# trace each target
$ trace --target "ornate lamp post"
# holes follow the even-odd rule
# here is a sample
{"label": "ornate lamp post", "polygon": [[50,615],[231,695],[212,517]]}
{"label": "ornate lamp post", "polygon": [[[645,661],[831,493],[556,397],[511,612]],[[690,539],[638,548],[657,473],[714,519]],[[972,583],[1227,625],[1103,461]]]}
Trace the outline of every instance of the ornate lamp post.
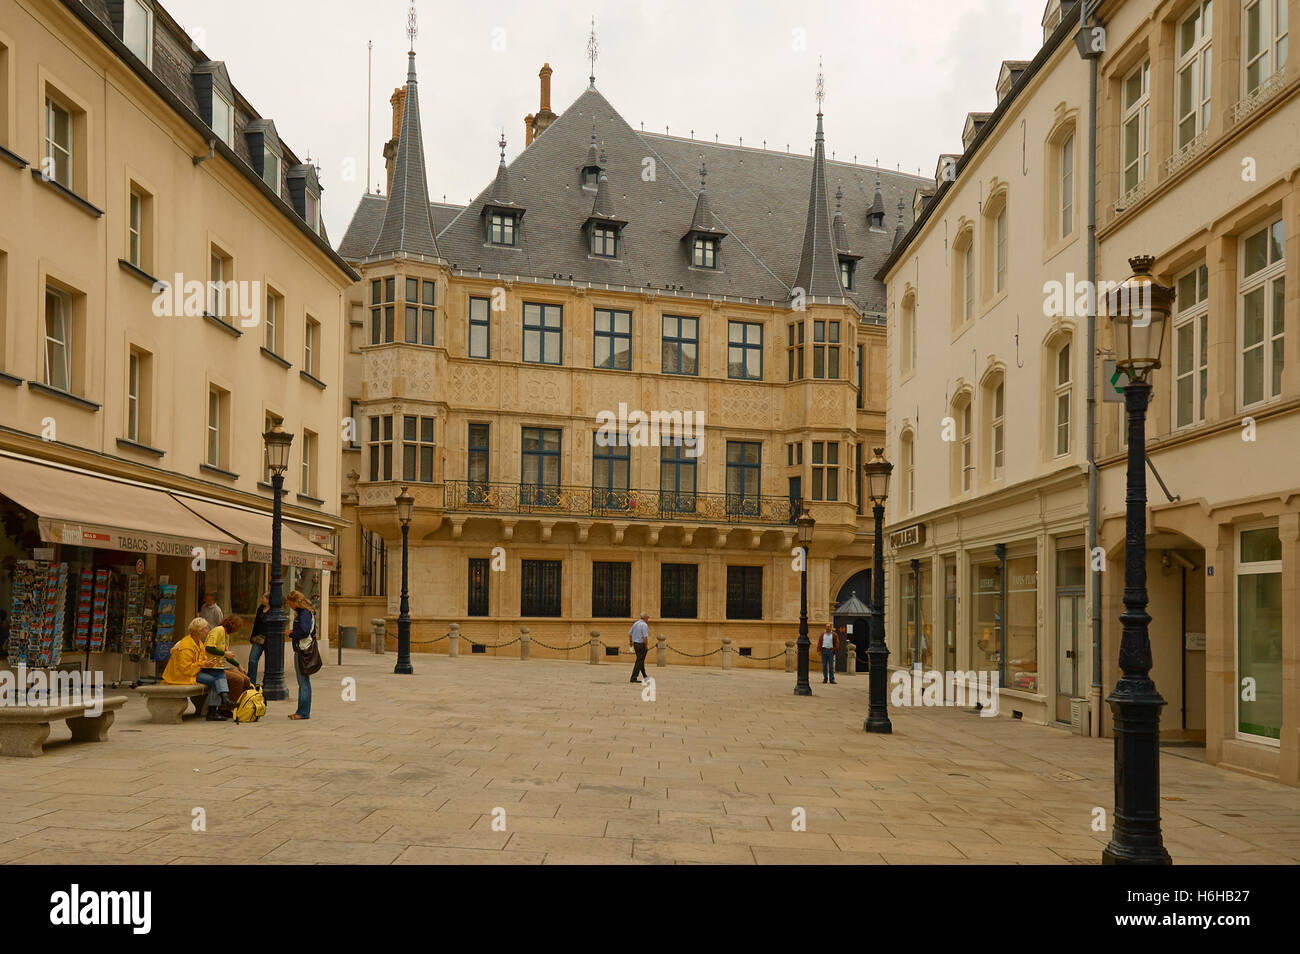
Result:
{"label": "ornate lamp post", "polygon": [[407,493],[407,486],[402,486],[400,495],[395,498],[398,515],[402,530],[402,570],[401,591],[398,622],[398,657],[394,672],[398,674],[412,674],[413,670],[410,658],[410,627],[408,577],[408,552],[409,526],[413,516],[414,498]]}
{"label": "ornate lamp post", "polygon": [[802,551],[801,594],[801,609],[797,656],[798,661],[797,680],[794,694],[804,696],[813,695],[808,674],[810,647],[810,641],[808,636],[807,595],[808,553],[816,521],[805,508],[796,520],[797,535]]}
{"label": "ornate lamp post", "polygon": [[864,731],[887,734],[892,733],[892,726],[888,714],[888,682],[887,663],[889,652],[885,643],[884,598],[883,517],[893,465],[883,457],[883,448],[873,448],[874,456],[864,467],[868,496],[873,505],[874,525],[874,541],[872,574],[873,600],[871,623],[871,638],[867,654],[869,661],[869,714],[864,723]]}
{"label": "ornate lamp post", "polygon": [[267,622],[269,632],[265,646],[264,698],[270,701],[285,700],[289,697],[284,678],[284,640],[287,618],[283,608],[283,588],[281,546],[282,542],[282,518],[281,499],[283,492],[284,474],[288,467],[293,434],[285,432],[278,421],[263,436],[273,489],[272,557]]}
{"label": "ornate lamp post", "polygon": [[1107,311],[1115,332],[1117,364],[1131,379],[1125,389],[1128,430],[1124,611],[1121,615],[1122,633],[1118,659],[1122,675],[1108,699],[1114,721],[1115,814],[1112,838],[1102,855],[1104,864],[1167,865],[1173,863],[1163,844],[1159,812],[1159,718],[1164,702],[1149,675],[1152,663],[1147,607],[1145,517],[1147,501],[1145,470],[1145,417],[1152,389],[1150,373],[1159,368],[1165,327],[1172,308],[1175,289],[1158,284],[1151,276],[1152,256],[1139,256],[1129,259],[1134,275],[1108,294]]}

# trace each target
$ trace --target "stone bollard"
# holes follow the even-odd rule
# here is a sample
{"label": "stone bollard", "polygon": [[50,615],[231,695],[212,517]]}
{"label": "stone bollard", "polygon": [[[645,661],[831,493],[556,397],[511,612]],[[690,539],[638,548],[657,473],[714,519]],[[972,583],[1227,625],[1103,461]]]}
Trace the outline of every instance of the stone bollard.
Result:
{"label": "stone bollard", "polygon": [[732,668],[732,650],[731,645],[732,641],[731,637],[724,636],[722,639],[722,669],[727,670]]}
{"label": "stone bollard", "polygon": [[385,652],[386,624],[384,618],[371,618],[371,649],[373,654],[382,654]]}
{"label": "stone bollard", "polygon": [[846,645],[847,658],[846,669],[846,674],[856,674],[856,648],[854,643],[850,641]]}
{"label": "stone bollard", "polygon": [[656,663],[657,667],[666,667],[667,663],[667,637],[661,634],[657,638],[657,658]]}
{"label": "stone bollard", "polygon": [[451,623],[449,629],[449,657],[458,657],[459,651],[460,626],[456,623]]}
{"label": "stone bollard", "polygon": [[795,642],[791,640],[787,640],[785,644],[786,648],[786,673],[794,673],[796,664]]}
{"label": "stone bollard", "polygon": [[528,627],[521,627],[520,644],[520,660],[528,660],[530,657],[530,641],[531,643],[530,630]]}
{"label": "stone bollard", "polygon": [[590,664],[595,665],[599,664],[601,647],[599,631],[591,631],[590,648]]}

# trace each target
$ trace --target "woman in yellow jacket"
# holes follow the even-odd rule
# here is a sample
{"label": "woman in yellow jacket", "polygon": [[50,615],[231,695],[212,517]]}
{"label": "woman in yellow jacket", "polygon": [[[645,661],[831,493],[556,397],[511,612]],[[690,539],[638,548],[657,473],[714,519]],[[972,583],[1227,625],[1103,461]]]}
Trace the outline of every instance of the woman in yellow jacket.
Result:
{"label": "woman in yellow jacket", "polygon": [[[219,707],[227,701],[227,685],[224,671],[220,668],[211,668],[210,656],[204,646],[205,640],[209,633],[209,625],[205,619],[197,616],[189,625],[186,637],[176,643],[172,648],[168,663],[164,671],[163,680],[164,684],[185,685],[203,684],[209,687],[207,721],[217,721],[229,718],[220,714]],[[219,641],[224,645],[224,630],[220,630]]]}

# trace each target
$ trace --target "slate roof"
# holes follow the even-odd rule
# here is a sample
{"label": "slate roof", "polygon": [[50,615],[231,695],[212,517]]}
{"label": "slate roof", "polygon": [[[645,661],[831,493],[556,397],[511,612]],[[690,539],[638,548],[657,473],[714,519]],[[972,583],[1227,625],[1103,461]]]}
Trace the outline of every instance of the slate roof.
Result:
{"label": "slate roof", "polygon": [[[845,242],[864,259],[849,298],[861,311],[881,315],[885,310],[885,286],[873,276],[890,251],[893,228],[871,230],[867,219],[879,174],[884,201],[891,204],[923,185],[934,185],[931,179],[827,159],[823,147],[820,174],[815,175],[813,156],[707,142],[633,130],[598,90],[588,88],[508,166],[512,197],[527,210],[514,248],[487,245],[479,217],[491,194],[491,182],[471,203],[445,223],[437,220],[455,207],[432,205],[440,259],[461,269],[528,278],[676,289],[702,296],[788,301],[799,274],[806,225],[811,219],[818,230],[824,213],[826,246],[813,241],[818,262],[833,266],[827,279],[819,269],[811,294],[841,296],[827,197],[810,218],[810,197],[820,181],[824,190],[844,189]],[[601,146],[609,200],[619,219],[626,221],[618,260],[590,256],[583,226],[595,207],[596,191],[582,186],[581,169],[590,156],[593,124]],[[698,204],[698,169],[703,158],[709,170],[707,205],[717,228],[729,235],[720,248],[718,269],[691,268],[682,236],[692,227]],[[386,196],[364,196],[338,249],[343,258],[356,262],[368,256]]]}
{"label": "slate roof", "polygon": [[408,73],[405,99],[394,164],[389,200],[386,204],[384,219],[374,245],[369,254],[373,257],[389,257],[401,253],[437,258],[439,253],[430,212],[420,118],[415,60],[415,54],[412,50],[408,55]]}

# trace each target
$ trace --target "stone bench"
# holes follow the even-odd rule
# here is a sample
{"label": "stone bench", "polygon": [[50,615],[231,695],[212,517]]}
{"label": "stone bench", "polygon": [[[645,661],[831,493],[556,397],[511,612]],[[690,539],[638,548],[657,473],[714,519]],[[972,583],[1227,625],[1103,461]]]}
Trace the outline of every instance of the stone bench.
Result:
{"label": "stone bench", "polygon": [[17,706],[0,708],[0,755],[18,757],[35,757],[43,755],[43,746],[50,733],[52,721],[65,720],[74,741],[106,742],[109,729],[115,720],[115,711],[127,703],[127,696],[112,696],[96,700],[101,711],[97,716],[88,715],[87,711],[96,706],[91,702],[54,706]]}
{"label": "stone bench", "polygon": [[201,714],[205,708],[209,687],[198,683],[186,685],[166,684],[156,684],[137,687],[136,691],[145,698],[152,724],[180,724],[191,700],[193,700],[196,714]]}

